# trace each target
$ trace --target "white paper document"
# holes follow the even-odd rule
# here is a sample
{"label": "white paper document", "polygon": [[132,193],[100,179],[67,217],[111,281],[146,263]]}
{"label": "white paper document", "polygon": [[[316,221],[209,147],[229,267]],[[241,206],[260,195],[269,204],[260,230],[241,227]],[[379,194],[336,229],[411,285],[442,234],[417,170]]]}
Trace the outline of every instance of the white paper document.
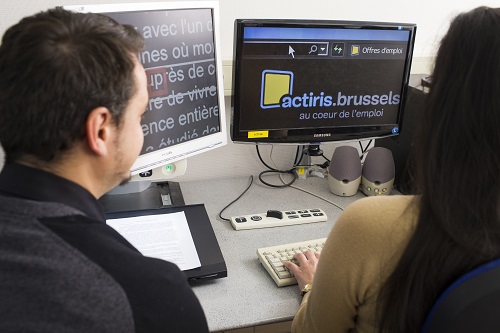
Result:
{"label": "white paper document", "polygon": [[114,219],[106,220],[107,224],[113,228],[118,232],[145,256],[162,259],[176,264],[182,270],[187,270],[199,267],[201,266],[200,262],[188,224],[184,212],[176,212],[178,213],[161,214]]}

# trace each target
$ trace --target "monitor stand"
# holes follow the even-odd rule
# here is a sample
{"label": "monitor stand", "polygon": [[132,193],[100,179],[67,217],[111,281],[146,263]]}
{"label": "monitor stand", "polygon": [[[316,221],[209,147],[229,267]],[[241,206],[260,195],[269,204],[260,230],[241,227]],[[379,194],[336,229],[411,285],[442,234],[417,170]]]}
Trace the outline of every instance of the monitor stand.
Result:
{"label": "monitor stand", "polygon": [[316,172],[316,168],[312,164],[311,156],[322,156],[323,152],[318,145],[308,145],[304,147],[302,153],[302,158],[300,164],[302,166],[296,169],[297,177],[300,179],[306,179],[310,176],[315,176],[314,172]]}
{"label": "monitor stand", "polygon": [[131,182],[121,185],[109,192],[98,200],[106,213],[131,211],[149,209],[184,206],[185,204],[179,183],[170,181],[154,182],[145,180]]}

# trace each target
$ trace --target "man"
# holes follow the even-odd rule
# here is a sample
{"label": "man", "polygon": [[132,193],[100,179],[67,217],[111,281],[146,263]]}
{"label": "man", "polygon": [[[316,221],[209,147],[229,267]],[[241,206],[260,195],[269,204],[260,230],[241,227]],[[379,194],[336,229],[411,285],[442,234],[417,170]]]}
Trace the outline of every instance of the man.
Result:
{"label": "man", "polygon": [[135,56],[143,46],[142,37],[131,27],[121,25],[104,16],[69,12],[62,9],[54,9],[23,19],[5,33],[0,48],[0,142],[5,151],[6,163],[0,175],[0,332],[208,332],[207,323],[201,306],[182,273],[174,264],[142,256],[134,247],[105,223],[105,217],[96,199],[131,176],[129,170],[144,143],[140,121],[148,103],[147,84],[144,69]]}

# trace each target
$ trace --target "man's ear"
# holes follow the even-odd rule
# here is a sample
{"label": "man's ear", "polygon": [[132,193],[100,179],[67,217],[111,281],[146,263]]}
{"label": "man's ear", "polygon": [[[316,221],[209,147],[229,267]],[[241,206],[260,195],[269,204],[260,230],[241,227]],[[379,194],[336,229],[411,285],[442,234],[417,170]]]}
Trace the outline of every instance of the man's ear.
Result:
{"label": "man's ear", "polygon": [[89,149],[98,156],[105,156],[108,152],[108,147],[110,143],[113,129],[114,129],[114,125],[112,121],[111,115],[108,109],[104,107],[99,107],[92,110],[89,115],[86,122],[86,139]]}

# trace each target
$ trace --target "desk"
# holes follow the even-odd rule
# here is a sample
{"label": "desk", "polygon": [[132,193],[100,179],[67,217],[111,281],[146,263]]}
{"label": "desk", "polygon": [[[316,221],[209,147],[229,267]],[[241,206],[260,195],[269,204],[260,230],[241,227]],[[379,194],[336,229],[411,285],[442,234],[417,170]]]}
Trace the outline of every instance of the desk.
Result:
{"label": "desk", "polygon": [[[301,298],[297,285],[278,288],[272,279],[257,259],[256,248],[327,237],[334,223],[342,211],[333,205],[311,195],[293,188],[271,188],[261,184],[256,176],[254,183],[247,193],[223,213],[223,217],[227,218],[231,216],[265,212],[270,209],[285,210],[308,208],[321,208],[327,213],[328,221],[324,222],[291,226],[237,231],[232,228],[231,223],[219,219],[218,214],[227,204],[238,197],[249,184],[249,178],[245,177],[180,183],[186,204],[204,203],[227,266],[228,277],[211,281],[206,281],[192,288],[198,297],[207,317],[209,329],[213,332],[292,320],[301,302]],[[293,185],[310,191],[343,207],[357,199],[365,197],[360,191],[354,197],[337,197],[329,191],[327,179],[317,178],[309,178],[305,180],[297,180]],[[274,176],[268,179],[278,179]]]}

